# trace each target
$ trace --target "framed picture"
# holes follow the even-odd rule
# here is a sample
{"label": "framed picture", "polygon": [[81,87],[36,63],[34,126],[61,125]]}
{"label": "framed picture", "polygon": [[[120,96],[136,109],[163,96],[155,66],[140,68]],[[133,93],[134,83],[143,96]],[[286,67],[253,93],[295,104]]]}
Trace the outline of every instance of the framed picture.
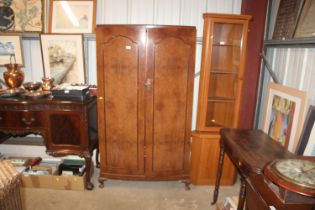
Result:
{"label": "framed picture", "polygon": [[24,63],[22,51],[21,35],[17,35],[1,34],[0,37],[0,66],[4,66],[4,64],[14,63],[21,64],[23,67]]}
{"label": "framed picture", "polygon": [[295,31],[294,38],[299,38],[314,37],[315,35],[315,26],[314,22],[315,14],[315,1],[313,0],[305,0],[303,8]]}
{"label": "framed picture", "polygon": [[54,78],[56,84],[67,83],[71,83],[80,84],[85,83],[85,67],[84,63],[83,42],[83,36],[80,34],[41,34],[40,38],[41,44],[42,53],[44,65],[44,77]]}
{"label": "framed picture", "polygon": [[50,0],[50,10],[49,27],[49,31],[53,33],[93,33],[95,29],[96,0]]}
{"label": "framed picture", "polygon": [[45,27],[45,0],[33,0],[29,1],[17,0],[1,0],[2,4],[0,8],[0,30],[3,31],[27,32],[43,32]]}
{"label": "framed picture", "polygon": [[300,140],[299,145],[296,152],[297,155],[311,156],[315,156],[315,128],[314,124],[315,120],[315,106],[310,106],[305,120],[303,129],[302,131]]}
{"label": "framed picture", "polygon": [[271,138],[278,142],[290,151],[295,152],[298,143],[298,139],[300,135],[301,131],[301,127],[303,120],[307,95],[307,93],[303,91],[273,83],[268,83],[268,93],[266,101],[265,110],[264,126],[263,129]]}

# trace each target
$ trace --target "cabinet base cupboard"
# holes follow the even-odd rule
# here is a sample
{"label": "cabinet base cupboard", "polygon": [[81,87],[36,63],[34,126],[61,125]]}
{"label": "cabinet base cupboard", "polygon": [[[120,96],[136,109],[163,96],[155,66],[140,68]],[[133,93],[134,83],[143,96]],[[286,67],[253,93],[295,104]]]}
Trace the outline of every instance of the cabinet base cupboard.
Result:
{"label": "cabinet base cupboard", "polygon": [[196,35],[195,27],[177,26],[114,25],[98,25],[96,30],[97,56],[98,98],[98,115],[100,162],[100,175],[99,180],[102,186],[104,181],[108,178],[119,179],[157,180],[174,180],[179,179],[184,180],[189,178],[189,164],[193,85]]}

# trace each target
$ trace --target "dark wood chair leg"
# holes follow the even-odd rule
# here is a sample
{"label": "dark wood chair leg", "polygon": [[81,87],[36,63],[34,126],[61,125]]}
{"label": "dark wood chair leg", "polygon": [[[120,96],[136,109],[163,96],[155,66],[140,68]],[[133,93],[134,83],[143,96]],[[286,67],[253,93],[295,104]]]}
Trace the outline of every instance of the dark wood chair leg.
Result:
{"label": "dark wood chair leg", "polygon": [[213,200],[211,204],[212,205],[213,205],[217,202],[219,191],[220,182],[222,174],[223,165],[224,161],[224,156],[225,152],[224,149],[224,145],[222,139],[220,139],[220,151],[219,162],[218,166],[216,179],[215,188],[213,195]]}

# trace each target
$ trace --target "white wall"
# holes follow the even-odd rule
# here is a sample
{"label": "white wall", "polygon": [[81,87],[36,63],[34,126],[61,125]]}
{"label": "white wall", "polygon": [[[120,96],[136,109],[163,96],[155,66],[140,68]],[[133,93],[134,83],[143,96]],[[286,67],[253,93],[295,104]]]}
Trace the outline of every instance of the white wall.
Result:
{"label": "white wall", "polygon": [[[97,0],[97,24],[153,24],[176,25],[185,25],[196,26],[197,30],[196,63],[196,72],[193,107],[193,118],[192,127],[195,128],[196,122],[196,111],[198,94],[200,62],[201,58],[201,43],[203,30],[203,21],[202,14],[207,12],[216,13],[223,13],[240,14],[241,6],[241,0]],[[23,69],[25,73],[25,81],[41,81],[43,74],[43,67],[39,39],[23,39],[23,46],[25,66]],[[90,37],[85,37],[85,45],[87,81],[90,84],[96,84],[96,50],[95,39]],[[0,69],[1,77],[4,69]]]}

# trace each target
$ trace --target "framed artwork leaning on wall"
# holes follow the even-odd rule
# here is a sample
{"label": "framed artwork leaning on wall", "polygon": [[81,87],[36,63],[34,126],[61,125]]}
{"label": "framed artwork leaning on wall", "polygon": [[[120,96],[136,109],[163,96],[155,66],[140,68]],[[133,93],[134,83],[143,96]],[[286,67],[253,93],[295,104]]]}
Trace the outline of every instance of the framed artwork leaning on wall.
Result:
{"label": "framed artwork leaning on wall", "polygon": [[295,152],[298,142],[299,137],[301,132],[302,124],[304,117],[305,106],[307,97],[307,93],[303,91],[273,83],[268,83],[268,90],[265,107],[265,116],[263,126],[263,130],[273,139],[278,142],[290,151]]}
{"label": "framed artwork leaning on wall", "polygon": [[3,31],[26,32],[44,32],[45,26],[45,8],[46,10],[45,4],[46,0],[33,0],[29,1],[17,0],[0,0],[0,30]]}
{"label": "framed artwork leaning on wall", "polygon": [[50,7],[49,28],[49,32],[54,33],[93,33],[95,30],[96,1],[94,0],[50,0]]}
{"label": "framed artwork leaning on wall", "polygon": [[41,34],[40,37],[41,44],[42,54],[44,65],[44,76],[46,77],[53,78],[56,84],[66,83],[77,84],[81,84],[85,83],[85,66],[84,61],[83,42],[83,38],[82,34]]}
{"label": "framed artwork leaning on wall", "polygon": [[299,145],[297,149],[297,155],[311,156],[315,156],[315,128],[314,124],[315,120],[315,106],[313,105],[309,107],[308,111],[304,124],[300,139]]}
{"label": "framed artwork leaning on wall", "polygon": [[[21,64],[23,67],[24,63],[23,54],[22,48],[21,35],[14,34],[10,34],[6,33],[7,34],[1,34],[0,37],[0,66],[4,66],[4,64],[14,63]],[[14,58],[13,60],[11,57],[12,55]]]}

